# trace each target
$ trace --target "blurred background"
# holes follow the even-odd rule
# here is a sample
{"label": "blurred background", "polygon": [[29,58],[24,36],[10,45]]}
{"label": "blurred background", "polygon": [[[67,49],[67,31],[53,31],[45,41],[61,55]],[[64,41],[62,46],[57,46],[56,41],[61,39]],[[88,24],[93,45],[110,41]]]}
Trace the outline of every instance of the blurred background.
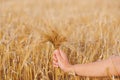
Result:
{"label": "blurred background", "polygon": [[53,43],[50,43],[49,40],[45,42],[43,41],[44,37],[43,33],[47,34],[51,37],[52,37],[56,34],[51,34],[51,29],[55,30],[57,34],[59,34],[67,39],[67,41],[63,43],[61,43],[60,47],[68,56],[69,60],[72,64],[81,63],[79,64],[86,63],[87,63],[99,60],[103,60],[107,58],[111,55],[120,55],[120,0],[0,0],[0,80],[120,80],[114,76],[112,76],[105,78],[93,78],[77,76],[73,76],[66,73],[65,73],[59,69],[54,69],[52,65],[52,54],[55,48],[54,49]]}

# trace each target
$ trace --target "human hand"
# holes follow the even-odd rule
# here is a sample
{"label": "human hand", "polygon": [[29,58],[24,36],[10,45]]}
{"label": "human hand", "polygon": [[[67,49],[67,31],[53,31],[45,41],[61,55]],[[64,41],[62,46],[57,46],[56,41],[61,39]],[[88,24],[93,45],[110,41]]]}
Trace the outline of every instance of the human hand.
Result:
{"label": "human hand", "polygon": [[55,50],[53,54],[53,66],[55,67],[59,67],[65,72],[70,72],[72,69],[72,65],[70,64],[66,55],[62,50]]}

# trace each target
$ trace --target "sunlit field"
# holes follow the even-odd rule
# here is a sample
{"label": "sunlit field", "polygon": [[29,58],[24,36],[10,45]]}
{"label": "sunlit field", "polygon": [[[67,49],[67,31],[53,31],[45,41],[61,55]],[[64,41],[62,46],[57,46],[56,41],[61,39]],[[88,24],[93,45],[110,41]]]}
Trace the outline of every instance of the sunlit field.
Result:
{"label": "sunlit field", "polygon": [[52,64],[52,56],[54,50],[59,48],[63,50],[68,56],[69,60],[71,64],[82,64],[106,59],[112,55],[120,55],[120,0],[0,0],[0,80],[119,80],[120,78],[110,75],[108,69],[106,69],[109,77],[99,77],[101,78],[96,77],[74,76],[64,72],[58,68],[54,68]]}

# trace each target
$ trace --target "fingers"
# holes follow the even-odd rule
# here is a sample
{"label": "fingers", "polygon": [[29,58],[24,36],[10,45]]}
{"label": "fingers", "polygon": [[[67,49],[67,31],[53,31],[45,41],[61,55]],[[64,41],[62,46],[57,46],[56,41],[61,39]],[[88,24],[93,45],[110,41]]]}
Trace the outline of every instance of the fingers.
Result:
{"label": "fingers", "polygon": [[55,55],[53,55],[53,67],[58,67],[58,61]]}
{"label": "fingers", "polygon": [[58,62],[57,62],[53,60],[53,65],[54,67],[58,67]]}
{"label": "fingers", "polygon": [[58,62],[57,58],[53,56],[53,60],[57,62]]}
{"label": "fingers", "polygon": [[57,54],[53,54],[53,59],[54,61],[58,61],[56,55]]}
{"label": "fingers", "polygon": [[58,67],[58,62],[57,55],[56,55],[58,52],[58,50],[55,50],[53,54],[53,67]]}

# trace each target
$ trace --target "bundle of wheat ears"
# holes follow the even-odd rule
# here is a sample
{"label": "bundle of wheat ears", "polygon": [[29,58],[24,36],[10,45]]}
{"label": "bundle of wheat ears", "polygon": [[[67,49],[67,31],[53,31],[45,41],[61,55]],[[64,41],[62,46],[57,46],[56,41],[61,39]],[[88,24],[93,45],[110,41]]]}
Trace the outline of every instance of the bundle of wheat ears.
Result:
{"label": "bundle of wheat ears", "polygon": [[67,37],[63,36],[65,35],[59,34],[61,33],[56,30],[56,29],[52,29],[50,30],[46,33],[43,32],[42,35],[43,33],[43,41],[41,42],[48,42],[52,43],[55,49],[58,49],[63,42],[67,41]]}

